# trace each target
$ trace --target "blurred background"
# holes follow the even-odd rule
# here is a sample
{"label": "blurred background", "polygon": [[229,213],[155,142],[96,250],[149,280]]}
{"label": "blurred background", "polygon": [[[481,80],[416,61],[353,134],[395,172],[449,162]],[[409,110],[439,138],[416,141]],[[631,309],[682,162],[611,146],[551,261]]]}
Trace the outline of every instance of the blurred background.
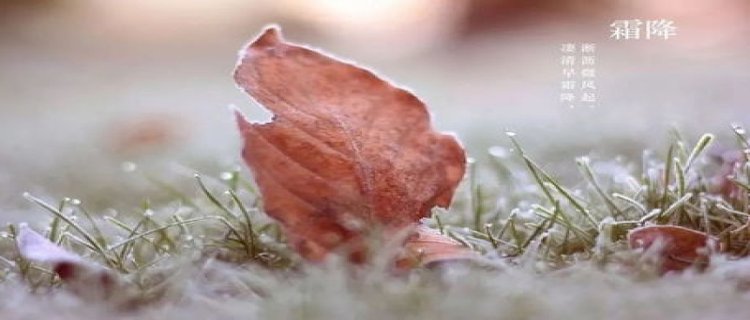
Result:
{"label": "blurred background", "polygon": [[[268,23],[279,24],[289,40],[310,45],[366,66],[417,93],[430,106],[437,128],[457,133],[473,157],[484,162],[489,146],[508,146],[504,131],[513,130],[535,158],[562,176],[575,171],[574,158],[581,155],[606,158],[620,155],[637,162],[643,149],[663,147],[671,127],[678,127],[691,139],[706,131],[730,137],[730,123],[749,124],[750,70],[750,2],[743,0],[657,0],[601,1],[567,0],[395,0],[361,1],[311,0],[307,1],[171,0],[94,1],[4,0],[0,2],[0,222],[27,219],[24,190],[46,198],[77,197],[98,208],[135,206],[154,195],[160,182],[176,183],[192,190],[192,171],[215,173],[240,165],[238,136],[226,106],[234,104],[257,120],[267,116],[235,87],[231,75],[238,50]],[[596,43],[596,106],[571,108],[560,101],[562,74],[560,46],[564,43]],[[621,19],[666,19],[674,22],[677,35],[668,39],[617,40],[610,38],[610,24]]]}

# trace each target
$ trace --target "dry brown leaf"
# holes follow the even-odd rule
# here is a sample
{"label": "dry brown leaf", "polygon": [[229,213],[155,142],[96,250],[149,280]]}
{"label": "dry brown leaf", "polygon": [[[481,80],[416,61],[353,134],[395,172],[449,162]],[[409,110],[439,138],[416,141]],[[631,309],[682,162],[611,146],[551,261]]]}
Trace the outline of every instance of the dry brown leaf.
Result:
{"label": "dry brown leaf", "polygon": [[404,252],[396,259],[396,269],[409,269],[420,265],[429,266],[438,263],[459,260],[472,260],[476,259],[476,254],[454,239],[447,237],[432,229],[422,226],[418,226],[412,236],[408,238],[404,246]]}
{"label": "dry brown leaf", "polygon": [[711,250],[715,251],[719,251],[718,240],[705,233],[678,226],[662,225],[654,225],[634,229],[629,232],[628,237],[628,242],[631,249],[637,249],[652,250],[656,251],[661,259],[661,267],[660,272],[665,273],[671,271],[680,271],[692,266],[703,267],[707,266],[709,262],[709,254]]}
{"label": "dry brown leaf", "polygon": [[369,71],[310,49],[284,42],[277,28],[268,28],[242,51],[234,76],[236,83],[263,106],[273,113],[273,121],[266,123],[250,123],[237,111],[237,121],[244,140],[243,158],[251,169],[262,194],[266,212],[281,223],[289,236],[291,244],[306,258],[316,261],[323,259],[331,250],[347,249],[353,261],[363,261],[367,250],[362,243],[362,234],[380,227],[387,235],[413,226],[435,206],[447,207],[457,186],[465,173],[465,154],[455,137],[433,131],[425,104],[412,94],[381,79]]}

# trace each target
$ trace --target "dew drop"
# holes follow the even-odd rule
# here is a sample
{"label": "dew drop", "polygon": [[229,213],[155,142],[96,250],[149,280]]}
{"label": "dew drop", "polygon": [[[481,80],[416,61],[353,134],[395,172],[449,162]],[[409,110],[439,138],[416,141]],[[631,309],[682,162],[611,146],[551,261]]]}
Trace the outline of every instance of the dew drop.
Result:
{"label": "dew drop", "polygon": [[273,241],[273,238],[268,235],[264,233],[263,233],[259,235],[259,240],[263,243],[269,242]]}
{"label": "dew drop", "polygon": [[230,180],[234,177],[234,174],[230,172],[222,172],[220,175],[220,179],[225,181]]}
{"label": "dew drop", "polygon": [[121,163],[121,170],[125,172],[134,172],[136,169],[137,171],[137,166],[134,162],[126,161]]}
{"label": "dew drop", "polygon": [[738,124],[732,124],[732,127],[734,131],[738,134],[742,135],[746,134],[746,130],[741,126]]}
{"label": "dew drop", "polygon": [[494,157],[501,158],[507,158],[509,154],[508,150],[506,148],[498,146],[493,146],[488,149],[489,154]]}
{"label": "dew drop", "polygon": [[117,210],[112,208],[109,208],[105,210],[105,215],[109,216],[113,218],[117,217],[119,212]]}

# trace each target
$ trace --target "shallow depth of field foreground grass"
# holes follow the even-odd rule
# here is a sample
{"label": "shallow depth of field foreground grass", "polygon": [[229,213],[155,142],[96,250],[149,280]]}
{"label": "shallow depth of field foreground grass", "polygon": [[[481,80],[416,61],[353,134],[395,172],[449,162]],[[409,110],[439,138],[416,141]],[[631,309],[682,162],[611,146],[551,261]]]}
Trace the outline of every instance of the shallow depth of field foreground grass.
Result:
{"label": "shallow depth of field foreground grass", "polygon": [[[148,178],[171,197],[157,201],[145,201],[132,211],[88,210],[86,199],[48,198],[33,194],[23,195],[38,207],[28,218],[29,225],[55,242],[115,271],[122,279],[121,289],[108,293],[84,281],[63,284],[45,265],[33,265],[18,256],[14,238],[19,226],[13,223],[3,229],[0,240],[0,313],[3,319],[89,319],[93,318],[178,319],[237,318],[290,319],[740,319],[750,314],[750,252],[750,166],[748,162],[750,142],[741,126],[735,126],[717,138],[709,134],[690,141],[674,130],[670,144],[658,152],[644,151],[642,158],[590,159],[585,156],[567,164],[566,180],[523,150],[524,137],[509,132],[506,147],[493,147],[485,154],[473,154],[470,169],[449,210],[435,210],[426,223],[477,251],[484,259],[476,264],[444,264],[397,274],[390,269],[387,245],[366,266],[353,266],[334,258],[322,265],[307,264],[286,246],[284,236],[276,224],[264,215],[251,178],[244,171],[231,169],[217,175],[195,175],[193,193],[183,193],[181,187]],[[680,274],[657,275],[659,256],[653,252],[630,251],[624,240],[629,229],[650,224],[680,225],[717,236],[725,253],[715,253],[705,270],[696,267]],[[568,171],[579,171],[573,179]]]}

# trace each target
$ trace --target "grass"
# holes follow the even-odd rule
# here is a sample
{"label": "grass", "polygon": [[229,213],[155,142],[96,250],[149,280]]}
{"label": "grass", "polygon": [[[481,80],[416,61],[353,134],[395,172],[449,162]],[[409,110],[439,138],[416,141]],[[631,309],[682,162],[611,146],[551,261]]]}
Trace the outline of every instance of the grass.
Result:
{"label": "grass", "polygon": [[[43,233],[50,240],[115,271],[127,285],[122,299],[74,298],[48,266],[31,264],[17,254],[14,238],[19,226],[9,225],[0,235],[0,293],[0,310],[5,314],[32,317],[39,311],[20,307],[19,303],[49,302],[47,312],[65,318],[75,305],[74,317],[107,317],[168,318],[184,316],[219,318],[247,317],[270,318],[454,318],[461,317],[539,319],[569,315],[579,318],[635,318],[643,316],[707,316],[730,315],[748,304],[747,292],[738,289],[750,278],[736,275],[750,250],[750,140],[741,126],[731,128],[737,143],[736,166],[718,162],[708,149],[718,139],[707,133],[691,143],[675,130],[663,155],[646,151],[638,161],[619,159],[609,160],[581,157],[570,163],[581,173],[578,183],[566,185],[523,149],[522,138],[508,132],[509,148],[493,147],[484,158],[470,161],[469,171],[450,210],[437,210],[424,222],[485,256],[495,268],[459,265],[417,270],[407,275],[392,275],[383,262],[355,268],[336,258],[323,265],[311,265],[301,260],[286,244],[280,227],[262,213],[262,202],[250,179],[234,168],[215,177],[195,175],[196,194],[185,194],[153,177],[146,177],[172,195],[173,200],[155,204],[145,200],[138,211],[114,214],[89,212],[84,201],[67,198],[52,202],[25,193],[25,197],[52,217]],[[653,261],[645,255],[627,249],[624,240],[629,229],[649,224],[680,225],[716,236],[726,250],[704,274],[694,271],[658,279]],[[621,311],[638,305],[640,310]]]}

